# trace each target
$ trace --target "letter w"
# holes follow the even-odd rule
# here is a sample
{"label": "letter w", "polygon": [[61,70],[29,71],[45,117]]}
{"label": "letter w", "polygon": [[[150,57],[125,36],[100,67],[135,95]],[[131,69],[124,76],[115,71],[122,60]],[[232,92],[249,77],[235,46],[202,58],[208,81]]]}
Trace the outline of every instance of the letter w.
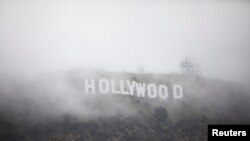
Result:
{"label": "letter w", "polygon": [[140,97],[144,97],[145,95],[145,83],[136,83],[137,96]]}

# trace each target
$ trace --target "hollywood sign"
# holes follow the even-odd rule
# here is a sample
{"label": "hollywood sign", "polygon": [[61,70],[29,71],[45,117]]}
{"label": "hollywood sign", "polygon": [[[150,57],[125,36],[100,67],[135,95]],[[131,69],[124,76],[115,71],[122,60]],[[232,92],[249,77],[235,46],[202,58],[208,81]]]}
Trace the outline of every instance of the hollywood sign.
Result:
{"label": "hollywood sign", "polygon": [[105,94],[113,94],[130,95],[139,97],[158,98],[163,99],[167,99],[170,97],[174,99],[175,100],[184,98],[183,97],[183,89],[181,85],[172,85],[172,91],[171,96],[169,96],[170,90],[169,92],[169,87],[163,84],[157,85],[153,83],[135,82],[137,81],[124,80],[104,79],[94,80],[96,79],[85,79],[84,82],[84,90],[86,94],[94,94],[98,93]]}

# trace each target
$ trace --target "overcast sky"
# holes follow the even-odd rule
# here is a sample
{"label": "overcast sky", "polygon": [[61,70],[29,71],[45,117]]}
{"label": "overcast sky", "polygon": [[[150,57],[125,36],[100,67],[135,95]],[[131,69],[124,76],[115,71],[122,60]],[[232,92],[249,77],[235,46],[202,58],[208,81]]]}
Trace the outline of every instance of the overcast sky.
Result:
{"label": "overcast sky", "polygon": [[147,72],[168,72],[179,71],[179,63],[186,56],[188,56],[201,66],[202,72],[206,76],[246,83],[250,83],[250,62],[250,3],[246,1],[235,0],[199,1],[188,1],[132,0],[120,0],[112,1],[104,0],[100,1],[80,0],[39,0],[0,0],[0,73],[22,74],[33,77],[42,72],[49,72],[53,71],[71,69],[75,67],[87,67],[104,68],[108,70],[119,71],[136,71],[138,66],[143,66]]}

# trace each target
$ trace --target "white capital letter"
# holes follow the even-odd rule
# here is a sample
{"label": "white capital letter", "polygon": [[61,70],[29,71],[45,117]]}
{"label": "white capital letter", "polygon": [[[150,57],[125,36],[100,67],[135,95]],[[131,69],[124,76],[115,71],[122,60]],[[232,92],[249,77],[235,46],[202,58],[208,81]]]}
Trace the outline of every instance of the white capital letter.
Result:
{"label": "white capital letter", "polygon": [[214,135],[219,136],[218,133],[218,129],[212,129],[212,136],[216,136]]}
{"label": "white capital letter", "polygon": [[115,88],[115,82],[112,78],[111,83],[111,90],[113,94],[119,94],[121,92],[117,90]]}
{"label": "white capital letter", "polygon": [[159,97],[162,99],[167,99],[168,97],[168,90],[167,86],[163,85],[159,85],[158,89]]}
{"label": "white capital letter", "polygon": [[176,99],[174,100],[183,98],[183,90],[182,86],[178,85],[173,85],[173,98]]}
{"label": "white capital letter", "polygon": [[120,88],[121,94],[125,94],[126,95],[130,93],[127,91],[125,91],[124,85],[124,81],[122,80],[120,80]]}
{"label": "white capital letter", "polygon": [[157,96],[157,89],[155,84],[148,84],[147,87],[147,91],[149,99],[150,98],[156,98]]}
{"label": "white capital letter", "polygon": [[132,84],[128,79],[127,84],[129,89],[129,93],[130,95],[134,95],[134,89],[136,85],[136,82],[134,81],[132,81]]}
{"label": "white capital letter", "polygon": [[100,93],[108,93],[109,91],[109,81],[106,79],[100,79],[99,82],[99,89]]}
{"label": "white capital letter", "polygon": [[140,97],[144,97],[145,95],[145,83],[136,83],[137,96]]}
{"label": "white capital letter", "polygon": [[85,93],[89,93],[89,88],[92,92],[93,95],[95,92],[95,80],[93,79],[90,80],[90,84],[88,79],[85,79]]}

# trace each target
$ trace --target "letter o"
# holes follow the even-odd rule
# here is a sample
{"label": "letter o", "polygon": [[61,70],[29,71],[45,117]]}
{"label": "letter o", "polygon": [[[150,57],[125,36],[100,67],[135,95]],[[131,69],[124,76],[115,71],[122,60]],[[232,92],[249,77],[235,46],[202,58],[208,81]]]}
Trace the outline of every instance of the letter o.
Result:
{"label": "letter o", "polygon": [[155,84],[148,84],[147,87],[147,92],[148,90],[147,94],[148,92],[148,97],[151,98],[156,98],[157,96],[157,89]]}
{"label": "letter o", "polygon": [[162,99],[167,99],[168,97],[168,90],[167,86],[163,85],[159,85],[158,89],[159,97]]}
{"label": "letter o", "polygon": [[100,79],[99,82],[99,92],[102,93],[108,93],[109,91],[109,81],[106,79]]}

